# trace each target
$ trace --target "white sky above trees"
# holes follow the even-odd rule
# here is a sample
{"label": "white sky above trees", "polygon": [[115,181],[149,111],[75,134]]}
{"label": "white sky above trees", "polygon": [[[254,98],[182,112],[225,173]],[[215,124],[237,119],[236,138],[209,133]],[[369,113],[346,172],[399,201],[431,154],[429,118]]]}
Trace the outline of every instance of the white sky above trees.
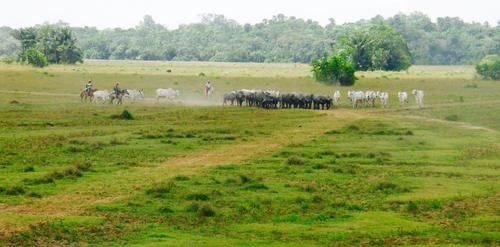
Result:
{"label": "white sky above trees", "polygon": [[428,15],[435,21],[436,17],[451,16],[457,16],[468,22],[488,22],[494,27],[500,20],[500,0],[355,0],[246,0],[242,1],[232,0],[177,0],[171,1],[163,0],[5,0],[0,3],[0,26],[21,27],[31,26],[45,22],[55,23],[60,20],[68,23],[72,26],[95,26],[99,28],[108,28],[119,27],[126,28],[136,26],[142,19],[144,15],[151,15],[156,22],[166,26],[170,29],[176,28],[181,24],[186,24],[200,21],[200,14],[221,14],[242,24],[247,23],[255,23],[280,13],[291,16],[314,20],[323,25],[327,24],[329,18],[334,18],[337,24],[371,18],[378,14],[388,17],[401,12],[406,14],[417,11]]}

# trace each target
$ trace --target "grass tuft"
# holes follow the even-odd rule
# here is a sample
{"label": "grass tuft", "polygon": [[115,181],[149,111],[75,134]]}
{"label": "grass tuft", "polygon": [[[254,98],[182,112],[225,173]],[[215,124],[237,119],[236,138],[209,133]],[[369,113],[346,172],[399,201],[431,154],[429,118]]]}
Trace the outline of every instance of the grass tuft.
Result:
{"label": "grass tuft", "polygon": [[286,161],[286,164],[292,166],[300,166],[305,164],[305,160],[300,157],[294,155],[294,156],[289,157]]}

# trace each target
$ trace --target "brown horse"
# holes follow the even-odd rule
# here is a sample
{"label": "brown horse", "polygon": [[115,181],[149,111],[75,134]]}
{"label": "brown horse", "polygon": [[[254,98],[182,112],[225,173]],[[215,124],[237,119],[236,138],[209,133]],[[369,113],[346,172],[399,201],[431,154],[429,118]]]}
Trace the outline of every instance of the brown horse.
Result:
{"label": "brown horse", "polygon": [[99,89],[92,89],[89,91],[83,90],[80,95],[81,99],[81,101],[86,101],[88,97],[91,103],[92,102],[94,97],[94,92],[95,92]]}

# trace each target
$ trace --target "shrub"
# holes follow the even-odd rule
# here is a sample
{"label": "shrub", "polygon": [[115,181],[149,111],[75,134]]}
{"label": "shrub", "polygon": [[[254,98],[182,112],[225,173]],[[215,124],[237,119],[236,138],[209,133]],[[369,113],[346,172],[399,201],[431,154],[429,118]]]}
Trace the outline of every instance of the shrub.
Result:
{"label": "shrub", "polygon": [[482,59],[480,63],[476,65],[476,72],[482,76],[485,79],[500,80],[500,57],[495,55],[489,55]]}
{"label": "shrub", "polygon": [[248,183],[252,181],[252,179],[245,175],[239,175],[240,180],[241,184],[243,184]]}
{"label": "shrub", "polygon": [[353,64],[344,56],[338,55],[334,55],[330,57],[324,57],[318,60],[313,61],[311,65],[314,78],[318,81],[327,83],[331,84],[339,82],[343,86],[352,86],[357,79],[354,74],[355,74],[355,70]]}
{"label": "shrub", "polygon": [[120,115],[112,115],[111,117],[114,119],[129,120],[133,120],[135,119],[133,115],[128,110],[124,110]]}
{"label": "shrub", "polygon": [[207,76],[204,74],[206,73],[201,72],[197,75],[201,77]]}
{"label": "shrub", "polygon": [[23,171],[26,172],[34,172],[35,170],[33,166],[28,166],[24,168]]}
{"label": "shrub", "polygon": [[449,115],[445,117],[445,120],[450,121],[458,121],[459,119],[458,115],[454,114],[450,115]]}
{"label": "shrub", "polygon": [[22,62],[26,62],[29,64],[33,65],[34,67],[38,67],[42,68],[48,66],[48,60],[46,56],[41,52],[37,50],[34,48],[29,48],[22,54],[20,59]]}

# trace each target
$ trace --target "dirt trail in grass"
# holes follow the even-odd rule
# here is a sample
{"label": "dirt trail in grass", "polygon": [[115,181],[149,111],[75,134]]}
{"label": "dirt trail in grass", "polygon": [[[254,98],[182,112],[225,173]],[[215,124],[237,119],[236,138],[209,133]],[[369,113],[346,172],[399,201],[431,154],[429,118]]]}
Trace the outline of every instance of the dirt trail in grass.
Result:
{"label": "dirt trail in grass", "polygon": [[[26,215],[41,215],[49,217],[54,217],[84,214],[86,208],[91,208],[97,204],[107,203],[126,198],[137,193],[143,193],[145,188],[156,182],[164,181],[174,176],[196,174],[202,172],[209,167],[227,164],[241,163],[247,160],[273,152],[286,145],[303,142],[322,135],[326,131],[344,126],[347,124],[367,116],[366,112],[355,112],[343,109],[335,109],[337,110],[320,112],[320,116],[314,118],[298,126],[273,133],[269,135],[245,142],[230,144],[213,148],[208,147],[190,154],[173,158],[155,166],[130,168],[109,174],[94,174],[103,179],[89,179],[85,176],[80,180],[61,189],[60,193],[40,199],[33,200],[31,204],[15,205],[0,205],[0,213],[8,213]],[[0,218],[0,232],[2,232],[2,222]]]}
{"label": "dirt trail in grass", "polygon": [[444,124],[453,125],[461,128],[473,130],[479,130],[486,131],[492,133],[498,133],[498,131],[494,129],[488,128],[483,126],[475,125],[469,123],[463,122],[459,122],[455,121],[453,122],[440,119],[431,118],[420,116],[412,116],[400,115],[396,115],[396,117],[411,119],[418,120],[424,120],[424,121],[440,123]]}

